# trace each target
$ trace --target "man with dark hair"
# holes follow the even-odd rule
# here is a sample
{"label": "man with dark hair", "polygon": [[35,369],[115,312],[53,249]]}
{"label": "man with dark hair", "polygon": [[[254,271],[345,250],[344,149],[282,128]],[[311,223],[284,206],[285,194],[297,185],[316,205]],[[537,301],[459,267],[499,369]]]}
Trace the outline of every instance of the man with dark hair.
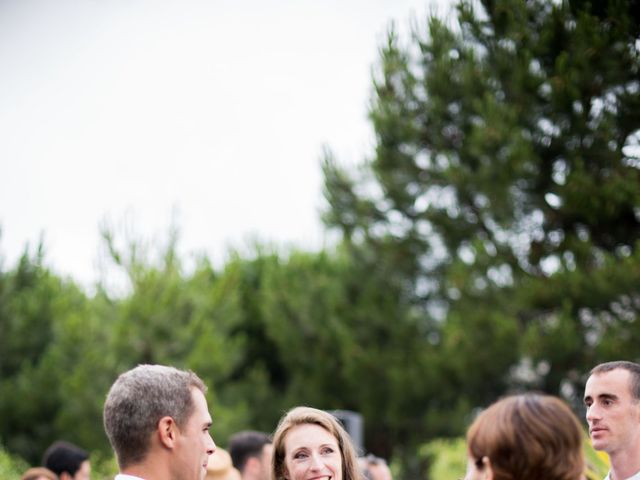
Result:
{"label": "man with dark hair", "polygon": [[48,447],[44,454],[42,462],[43,466],[55,473],[61,480],[90,480],[90,464],[88,452],[71,443],[64,441],[56,441]]}
{"label": "man with dark hair", "polygon": [[242,476],[242,480],[269,480],[270,476],[271,459],[273,448],[270,437],[266,433],[255,431],[242,431],[235,434],[230,438],[229,445],[229,452],[231,456],[234,467],[239,470]]}
{"label": "man with dark hair", "polygon": [[586,408],[586,417],[589,427],[589,432],[594,449],[606,452],[609,456],[611,468],[605,480],[640,480],[640,364],[626,361],[616,361],[598,365],[592,369],[585,387],[584,401]]}
{"label": "man with dark hair", "polygon": [[195,373],[161,365],[141,365],[120,375],[111,388],[105,401],[103,417],[105,430],[116,455],[121,474],[116,476],[116,480],[203,480],[206,474],[209,455],[214,452],[216,447],[209,431],[212,422],[205,397],[206,387],[202,381]]}

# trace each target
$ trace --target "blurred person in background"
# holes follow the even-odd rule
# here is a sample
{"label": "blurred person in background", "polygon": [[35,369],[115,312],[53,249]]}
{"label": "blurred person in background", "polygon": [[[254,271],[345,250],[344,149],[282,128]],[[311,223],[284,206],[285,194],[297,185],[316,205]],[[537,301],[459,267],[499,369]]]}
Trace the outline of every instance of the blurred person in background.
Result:
{"label": "blurred person in background", "polygon": [[552,396],[533,393],[528,393],[504,398],[491,405],[478,416],[467,431],[468,462],[465,480],[578,480],[583,478],[584,462],[582,447],[582,429],[579,421],[567,405],[560,399]]}
{"label": "blurred person in background", "polygon": [[363,473],[368,480],[392,480],[391,472],[385,459],[376,456],[372,454],[367,455],[359,458],[358,462]]}
{"label": "blurred person in background", "polygon": [[69,442],[58,440],[48,447],[44,454],[42,462],[43,466],[55,473],[61,480],[90,480],[91,467],[88,452]]}
{"label": "blurred person in background", "polygon": [[273,448],[270,437],[266,433],[250,430],[238,432],[231,437],[228,445],[229,451],[234,467],[239,470],[242,476],[242,480],[270,480],[271,463]]}
{"label": "blurred person in background", "polygon": [[307,480],[311,478],[327,477],[331,480],[361,480],[361,475],[357,461],[356,451],[351,439],[338,420],[328,412],[309,407],[295,407],[284,415],[279,422],[273,437],[272,480]]}
{"label": "blurred person in background", "polygon": [[209,456],[205,480],[241,480],[241,473],[233,466],[231,458],[228,452],[220,448],[216,448],[216,450],[213,454]]}

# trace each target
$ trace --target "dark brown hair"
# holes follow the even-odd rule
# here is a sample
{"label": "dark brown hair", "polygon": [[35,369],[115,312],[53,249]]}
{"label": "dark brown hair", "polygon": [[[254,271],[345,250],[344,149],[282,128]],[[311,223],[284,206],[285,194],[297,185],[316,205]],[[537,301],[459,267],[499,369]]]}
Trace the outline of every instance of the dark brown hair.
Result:
{"label": "dark brown hair", "polygon": [[236,432],[230,439],[228,443],[228,449],[234,467],[243,472],[249,458],[259,458],[263,451],[265,445],[271,445],[271,438],[266,433],[252,430]]}

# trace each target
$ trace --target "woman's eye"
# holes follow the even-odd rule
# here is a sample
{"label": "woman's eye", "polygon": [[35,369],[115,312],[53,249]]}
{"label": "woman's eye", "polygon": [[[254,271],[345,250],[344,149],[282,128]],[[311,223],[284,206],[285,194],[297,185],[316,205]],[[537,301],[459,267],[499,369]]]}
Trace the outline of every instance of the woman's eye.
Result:
{"label": "woman's eye", "polygon": [[299,452],[295,454],[293,458],[295,459],[299,459],[307,457],[305,456],[307,455],[301,452]]}
{"label": "woman's eye", "polygon": [[322,453],[325,454],[329,454],[334,452],[335,451],[331,448],[327,448],[323,449]]}

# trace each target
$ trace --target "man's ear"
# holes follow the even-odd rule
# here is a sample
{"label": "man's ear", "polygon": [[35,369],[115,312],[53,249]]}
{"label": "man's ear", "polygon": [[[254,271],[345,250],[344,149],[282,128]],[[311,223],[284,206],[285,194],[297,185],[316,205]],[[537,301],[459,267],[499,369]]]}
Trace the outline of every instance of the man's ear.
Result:
{"label": "man's ear", "polygon": [[160,419],[158,423],[157,432],[160,443],[167,448],[171,449],[174,448],[178,432],[178,429],[174,419],[169,416],[165,416]]}
{"label": "man's ear", "polygon": [[638,400],[634,398],[632,401],[633,408],[635,409],[636,415],[636,419],[640,424],[640,400]]}
{"label": "man's ear", "polygon": [[258,458],[250,456],[251,457],[248,457],[245,463],[244,468],[243,470],[248,473],[250,477],[253,477],[260,469],[260,463]]}
{"label": "man's ear", "polygon": [[59,480],[73,480],[73,478],[68,472],[64,471],[63,473],[62,471],[59,477]]}

